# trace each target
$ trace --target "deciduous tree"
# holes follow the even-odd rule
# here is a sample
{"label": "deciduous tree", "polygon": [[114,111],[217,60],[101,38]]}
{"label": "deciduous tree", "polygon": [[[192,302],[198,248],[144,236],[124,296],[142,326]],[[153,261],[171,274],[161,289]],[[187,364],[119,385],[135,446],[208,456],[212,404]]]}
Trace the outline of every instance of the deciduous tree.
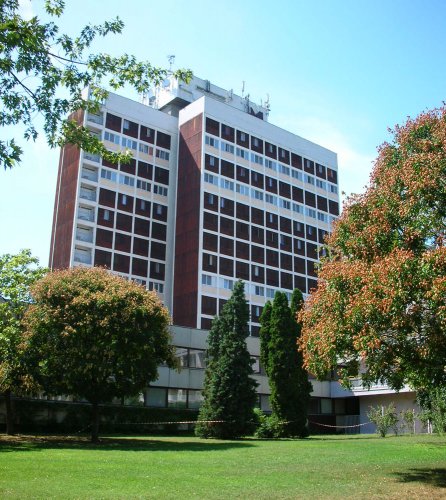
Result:
{"label": "deciduous tree", "polygon": [[[246,338],[248,334],[249,308],[244,293],[244,285],[242,281],[238,281],[234,286],[232,296],[224,306],[221,314],[214,319],[208,340],[207,362],[204,387],[204,400],[199,415],[199,422],[196,426],[196,434],[201,437],[208,438],[232,439],[251,434],[254,430],[254,408],[257,398],[255,389],[257,384],[253,378],[252,361],[246,345]],[[206,423],[210,421],[221,421],[223,422]]]}
{"label": "deciduous tree", "polygon": [[101,268],[76,268],[50,273],[32,287],[32,295],[35,302],[26,312],[25,352],[36,373],[36,377],[48,394],[70,394],[89,401],[92,405],[92,441],[98,441],[99,405],[117,398],[136,395],[157,378],[157,367],[163,362],[172,367],[176,364],[168,326],[169,318],[168,311],[161,303],[155,292],[151,292],[139,285],[112,274]]}
{"label": "deciduous tree", "polygon": [[40,268],[38,259],[32,256],[30,250],[22,250],[18,255],[6,254],[0,257],[0,391],[5,398],[6,414],[6,430],[8,434],[14,434],[14,415],[11,397],[13,393],[20,395],[33,387],[33,382],[23,365],[20,347],[23,333],[21,322],[25,311],[31,302],[30,291],[30,286],[43,276],[47,270]]}
{"label": "deciduous tree", "polygon": [[311,296],[301,317],[304,325],[301,345],[309,371],[322,377],[341,360],[346,368],[341,373],[347,384],[349,375],[357,374],[361,368],[364,383],[382,380],[399,390],[406,382],[416,389],[446,385],[446,249],[444,245],[446,221],[446,111],[444,107],[420,115],[393,129],[393,141],[382,145],[371,176],[370,184],[365,193],[349,198],[328,242],[328,255],[319,272],[318,289]]}
{"label": "deciduous tree", "polygon": [[[117,57],[104,53],[92,53],[91,48],[96,38],[122,33],[125,24],[118,18],[96,26],[87,25],[81,29],[78,36],[72,37],[62,34],[54,21],[45,23],[35,16],[28,20],[20,15],[19,0],[1,0],[0,7],[0,128],[20,124],[25,127],[24,138],[36,140],[38,133],[34,118],[38,114],[43,116],[43,130],[48,143],[52,147],[72,143],[89,152],[101,155],[110,161],[130,161],[130,157],[125,151],[117,154],[107,151],[99,139],[91,135],[87,128],[66,117],[80,110],[95,112],[108,93],[101,87],[106,86],[116,90],[129,85],[141,93],[147,92],[150,87],[163,81],[169,73],[167,70],[155,67],[148,62],[140,62],[133,56],[125,54]],[[7,140],[0,140],[0,164],[5,168],[12,167],[20,160],[23,150],[14,137]],[[61,0],[45,0],[46,14],[55,19],[63,14],[65,1]],[[178,69],[173,75],[187,81],[192,72]],[[83,99],[82,90],[91,85],[90,99]]]}

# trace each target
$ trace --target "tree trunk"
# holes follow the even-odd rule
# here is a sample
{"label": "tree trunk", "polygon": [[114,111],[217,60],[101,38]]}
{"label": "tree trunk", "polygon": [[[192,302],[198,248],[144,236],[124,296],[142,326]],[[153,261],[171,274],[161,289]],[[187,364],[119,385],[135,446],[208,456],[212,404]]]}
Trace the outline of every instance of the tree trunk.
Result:
{"label": "tree trunk", "polygon": [[10,390],[6,390],[4,394],[6,410],[6,432],[9,436],[14,434],[14,411],[12,399],[12,394]]}
{"label": "tree trunk", "polygon": [[98,443],[99,441],[99,416],[100,418],[99,407],[98,402],[92,402],[92,419],[91,424],[92,428],[91,433],[91,442],[94,443]]}

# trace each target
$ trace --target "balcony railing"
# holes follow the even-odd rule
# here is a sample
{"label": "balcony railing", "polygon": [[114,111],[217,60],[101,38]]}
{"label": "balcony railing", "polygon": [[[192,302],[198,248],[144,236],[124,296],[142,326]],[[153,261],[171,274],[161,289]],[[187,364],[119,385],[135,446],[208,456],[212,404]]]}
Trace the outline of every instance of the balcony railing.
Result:
{"label": "balcony railing", "polygon": [[96,154],[93,154],[88,152],[84,152],[84,159],[94,162],[100,163],[100,155]]}
{"label": "balcony railing", "polygon": [[88,113],[87,118],[88,121],[101,125],[103,124],[103,115],[98,115],[90,113]]}
{"label": "balcony railing", "polygon": [[91,255],[84,253],[81,254],[77,252],[75,252],[74,257],[74,261],[77,262],[88,265],[91,265]]}
{"label": "balcony railing", "polygon": [[85,199],[91,201],[96,201],[96,192],[91,190],[81,189],[80,192],[80,198]]}
{"label": "balcony railing", "polygon": [[79,210],[78,214],[78,218],[82,220],[90,222],[94,222],[94,215],[93,211],[91,211]]}
{"label": "balcony railing", "polygon": [[83,168],[82,171],[81,177],[90,181],[97,182],[98,180],[98,174],[96,171],[92,171],[88,169]]}
{"label": "balcony railing", "polygon": [[77,232],[76,234],[76,238],[77,240],[89,243],[92,243],[93,241],[93,233],[91,232]]}

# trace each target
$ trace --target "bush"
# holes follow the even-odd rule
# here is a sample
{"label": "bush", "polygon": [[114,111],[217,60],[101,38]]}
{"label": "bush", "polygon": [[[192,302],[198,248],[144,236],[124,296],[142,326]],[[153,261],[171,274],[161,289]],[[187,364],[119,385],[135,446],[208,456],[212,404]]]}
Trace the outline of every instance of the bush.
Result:
{"label": "bush", "polygon": [[277,415],[273,413],[274,414],[267,415],[259,409],[255,409],[255,412],[258,419],[258,426],[254,437],[263,438],[275,438],[273,439],[292,437],[301,438],[308,437],[309,431],[307,426],[297,435],[293,434],[288,423],[279,419]]}
{"label": "bush", "polygon": [[405,431],[411,434],[415,434],[415,429],[414,427],[416,414],[415,416],[414,410],[410,409],[408,409],[400,412],[400,416],[403,423],[403,427]]}
{"label": "bush", "polygon": [[384,438],[387,434],[390,429],[393,428],[395,434],[398,434],[398,418],[394,404],[390,403],[387,407],[381,406],[371,407],[367,415],[371,422],[376,425],[376,431],[380,436]]}

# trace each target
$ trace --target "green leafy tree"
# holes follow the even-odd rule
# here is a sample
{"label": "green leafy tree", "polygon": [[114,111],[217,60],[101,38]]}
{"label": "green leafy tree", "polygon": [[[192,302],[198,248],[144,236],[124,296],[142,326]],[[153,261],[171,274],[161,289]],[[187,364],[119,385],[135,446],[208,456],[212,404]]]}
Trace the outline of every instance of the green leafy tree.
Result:
{"label": "green leafy tree", "polygon": [[417,394],[417,399],[422,409],[422,413],[418,416],[425,426],[429,421],[431,424],[434,432],[440,435],[444,435],[446,432],[446,385],[433,388],[429,388],[429,390],[420,390]]}
{"label": "green leafy tree", "polygon": [[374,407],[370,407],[367,415],[371,422],[375,424],[376,428],[376,432],[383,438],[387,435],[390,429],[393,429],[395,434],[398,434],[398,416],[394,404],[390,403],[387,407],[381,406]]}
{"label": "green leafy tree", "polygon": [[303,301],[302,294],[297,290],[293,292],[292,308],[289,307],[286,294],[282,292],[276,292],[273,303],[267,303],[260,319],[261,325],[260,335],[261,343],[261,360],[267,374],[271,391],[270,399],[272,411],[272,420],[276,423],[269,428],[274,428],[273,437],[303,437],[309,434],[306,426],[309,400],[312,387],[308,380],[308,375],[303,367],[302,355],[297,351],[297,342],[300,335],[300,325],[295,321],[296,312],[302,307]]}
{"label": "green leafy tree", "polygon": [[150,292],[133,282],[112,274],[101,268],[76,268],[49,273],[32,287],[34,303],[28,309],[25,316],[25,355],[36,373],[36,378],[48,394],[70,394],[89,401],[92,405],[92,441],[98,441],[99,417],[99,404],[110,401],[114,398],[131,397],[141,392],[149,383],[157,378],[157,367],[163,363],[174,368],[176,363],[168,327],[169,323],[168,311],[161,303],[155,292]]}
{"label": "green leafy tree", "polygon": [[302,316],[303,326],[301,345],[308,369],[321,378],[341,360],[346,368],[340,374],[348,386],[349,375],[361,375],[365,385],[384,380],[397,391],[407,384],[417,390],[446,386],[446,252],[445,239],[446,217],[446,107],[419,115],[394,129],[392,141],[381,146],[371,177],[369,186],[363,194],[353,196],[347,201],[341,216],[328,239],[328,255],[318,272],[318,287],[308,299]]}
{"label": "green leafy tree", "polygon": [[[195,429],[197,436],[207,438],[234,439],[253,433],[255,426],[254,407],[257,401],[256,390],[257,384],[253,378],[252,360],[246,346],[246,338],[248,334],[249,308],[244,293],[244,285],[242,281],[238,281],[234,286],[232,296],[224,306],[220,315],[214,319],[208,340],[207,362],[203,394],[204,400],[200,410],[198,422]],[[215,423],[206,423],[210,421],[223,421]]]}
{"label": "green leafy tree", "polygon": [[[76,38],[60,33],[59,28],[55,22],[44,23],[37,17],[27,20],[20,16],[19,0],[1,0],[0,5],[0,128],[20,124],[25,127],[24,138],[35,140],[38,134],[34,119],[37,114],[43,115],[43,130],[50,147],[62,146],[67,143],[72,143],[91,153],[99,154],[110,161],[130,161],[131,156],[124,152],[118,154],[107,151],[103,144],[85,128],[75,121],[66,117],[81,110],[95,112],[108,93],[100,87],[107,86],[115,90],[129,85],[141,93],[146,92],[153,85],[159,84],[169,74],[168,70],[154,67],[148,62],[137,61],[134,56],[125,54],[117,57],[104,53],[91,53],[91,46],[98,37],[122,33],[125,24],[118,18],[96,26],[88,25],[82,28]],[[0,140],[0,163],[4,168],[13,167],[20,159],[23,151],[16,139]],[[60,17],[64,10],[64,0],[45,0],[46,14],[54,18]],[[191,76],[191,71],[179,70],[172,74],[181,80],[188,80]],[[83,99],[82,90],[87,86],[91,87],[90,99]]]}
{"label": "green leafy tree", "polygon": [[38,259],[32,256],[30,250],[22,250],[18,255],[6,254],[0,257],[0,391],[4,396],[6,408],[6,430],[8,434],[14,434],[14,415],[12,403],[12,394],[23,394],[26,390],[33,389],[33,381],[27,373],[23,365],[20,348],[23,332],[21,321],[25,312],[31,301],[30,292],[30,286],[43,276],[47,270],[40,268]]}

